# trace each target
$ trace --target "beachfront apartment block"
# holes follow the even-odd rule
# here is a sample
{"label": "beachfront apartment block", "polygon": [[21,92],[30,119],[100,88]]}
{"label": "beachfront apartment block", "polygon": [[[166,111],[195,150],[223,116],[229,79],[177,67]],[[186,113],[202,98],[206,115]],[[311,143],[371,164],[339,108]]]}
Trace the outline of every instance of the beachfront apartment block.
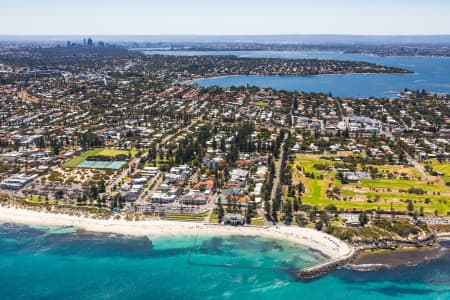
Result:
{"label": "beachfront apartment block", "polygon": [[23,174],[18,174],[10,177],[4,180],[0,183],[0,187],[4,189],[17,190],[19,190],[32,181],[39,176],[36,174],[31,175]]}

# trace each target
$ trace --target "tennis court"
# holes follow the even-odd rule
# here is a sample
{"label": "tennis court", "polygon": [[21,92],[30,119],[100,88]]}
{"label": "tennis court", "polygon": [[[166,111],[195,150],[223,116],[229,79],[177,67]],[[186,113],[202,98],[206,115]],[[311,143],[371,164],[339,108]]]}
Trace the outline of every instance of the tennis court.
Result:
{"label": "tennis court", "polygon": [[76,167],[81,168],[100,169],[120,169],[127,162],[123,161],[93,161],[85,160]]}

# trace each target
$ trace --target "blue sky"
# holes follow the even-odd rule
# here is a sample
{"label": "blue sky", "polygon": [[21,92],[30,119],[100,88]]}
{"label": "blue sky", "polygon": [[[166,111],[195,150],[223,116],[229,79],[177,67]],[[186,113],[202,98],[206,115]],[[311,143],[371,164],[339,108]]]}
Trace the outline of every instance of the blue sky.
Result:
{"label": "blue sky", "polygon": [[46,34],[63,35],[107,34],[111,35],[196,34],[201,35],[246,34],[406,34],[450,34],[450,1],[446,0],[282,0],[116,0],[0,0],[0,35],[42,35]]}

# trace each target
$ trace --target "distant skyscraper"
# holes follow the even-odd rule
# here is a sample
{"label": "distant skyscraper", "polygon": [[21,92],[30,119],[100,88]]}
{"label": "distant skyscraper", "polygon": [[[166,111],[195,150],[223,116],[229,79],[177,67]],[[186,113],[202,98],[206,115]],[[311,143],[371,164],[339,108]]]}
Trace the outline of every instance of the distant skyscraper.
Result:
{"label": "distant skyscraper", "polygon": [[87,43],[86,38],[84,38],[83,41],[83,46],[86,47]]}
{"label": "distant skyscraper", "polygon": [[87,46],[89,47],[93,47],[93,42],[92,38],[88,38],[87,42]]}

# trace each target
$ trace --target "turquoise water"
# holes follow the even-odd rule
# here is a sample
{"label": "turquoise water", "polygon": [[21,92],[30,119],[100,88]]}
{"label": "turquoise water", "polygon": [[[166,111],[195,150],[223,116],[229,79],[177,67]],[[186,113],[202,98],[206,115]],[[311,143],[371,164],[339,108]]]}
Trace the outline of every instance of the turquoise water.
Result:
{"label": "turquoise water", "polygon": [[112,235],[100,235],[64,229],[31,228],[3,223],[0,227],[0,299],[272,299],[450,299],[450,256],[415,267],[402,268],[386,271],[360,272],[344,269],[333,273],[318,280],[307,282],[297,282],[291,274],[298,268],[327,259],[319,253],[284,242],[245,237],[216,238],[212,237],[148,238],[135,238]]}
{"label": "turquoise water", "polygon": [[306,77],[247,76],[216,78],[195,81],[202,86],[209,86],[216,85],[226,87],[234,85],[246,85],[246,84],[292,91],[296,90],[310,92],[332,92],[333,95],[345,97],[392,97],[396,94],[385,94],[385,92],[396,91],[402,91],[406,88],[413,90],[424,89],[431,92],[442,93],[450,93],[450,58],[426,57],[380,57],[364,54],[347,54],[339,52],[323,51],[286,52],[266,51],[206,51],[202,52],[196,51],[163,51],[157,52],[147,51],[146,54],[196,55],[235,55],[241,57],[263,57],[296,59],[301,58],[333,59],[340,60],[365,61],[382,65],[400,67],[416,72],[412,74],[367,74],[333,75]]}

